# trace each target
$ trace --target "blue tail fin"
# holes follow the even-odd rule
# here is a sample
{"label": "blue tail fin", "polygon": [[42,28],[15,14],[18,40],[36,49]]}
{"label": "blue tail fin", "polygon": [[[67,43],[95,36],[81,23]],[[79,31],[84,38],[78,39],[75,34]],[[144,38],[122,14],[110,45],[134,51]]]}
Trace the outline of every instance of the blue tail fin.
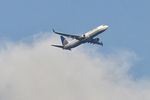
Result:
{"label": "blue tail fin", "polygon": [[69,44],[68,43],[68,41],[62,36],[60,36],[62,44],[63,45]]}

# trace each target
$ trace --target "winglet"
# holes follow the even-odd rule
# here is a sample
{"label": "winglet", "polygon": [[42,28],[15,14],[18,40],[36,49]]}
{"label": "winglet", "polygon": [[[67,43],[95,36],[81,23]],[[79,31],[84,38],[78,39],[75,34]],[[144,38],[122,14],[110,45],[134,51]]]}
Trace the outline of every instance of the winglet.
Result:
{"label": "winglet", "polygon": [[54,29],[51,30],[55,33],[56,33]]}
{"label": "winglet", "polygon": [[103,42],[100,42],[100,44],[103,48]]}

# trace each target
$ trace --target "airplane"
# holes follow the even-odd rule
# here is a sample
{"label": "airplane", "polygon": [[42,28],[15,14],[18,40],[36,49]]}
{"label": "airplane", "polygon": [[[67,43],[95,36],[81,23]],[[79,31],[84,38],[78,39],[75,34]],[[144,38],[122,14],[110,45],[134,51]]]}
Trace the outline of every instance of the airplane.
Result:
{"label": "airplane", "polygon": [[[108,25],[101,25],[96,28],[80,36],[76,35],[72,35],[58,32],[56,32],[53,28],[53,32],[56,34],[60,35],[61,40],[62,44],[63,45],[50,45],[52,46],[64,49],[65,50],[71,50],[71,49],[76,47],[82,44],[87,43],[95,44],[103,46],[102,40],[101,43],[99,38],[95,38],[95,37],[103,32],[108,29]],[[68,37],[74,39],[71,41],[66,41],[68,40],[64,37]]]}

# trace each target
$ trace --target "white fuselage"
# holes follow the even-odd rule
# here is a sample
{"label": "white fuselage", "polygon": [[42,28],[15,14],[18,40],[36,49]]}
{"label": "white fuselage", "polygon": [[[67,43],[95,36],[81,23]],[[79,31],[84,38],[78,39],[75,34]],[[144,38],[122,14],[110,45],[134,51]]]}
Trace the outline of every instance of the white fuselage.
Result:
{"label": "white fuselage", "polygon": [[85,38],[80,40],[74,39],[68,43],[69,44],[64,45],[64,49],[69,49],[70,51],[70,49],[80,45],[81,44],[86,43],[87,40],[91,39],[96,36],[108,29],[108,26],[106,25],[103,25],[99,26],[96,28],[82,35],[82,37],[83,37]]}

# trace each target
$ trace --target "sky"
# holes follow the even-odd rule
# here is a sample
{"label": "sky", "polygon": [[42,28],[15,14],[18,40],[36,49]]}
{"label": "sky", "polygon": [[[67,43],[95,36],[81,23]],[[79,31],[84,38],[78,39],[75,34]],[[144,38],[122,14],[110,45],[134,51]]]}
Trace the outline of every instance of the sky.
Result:
{"label": "sky", "polygon": [[110,52],[117,49],[128,49],[134,52],[139,56],[139,60],[136,68],[133,72],[136,77],[146,76],[150,76],[149,72],[150,68],[149,67],[150,63],[149,61],[150,57],[147,51],[150,51],[150,47],[149,43],[150,43],[149,37],[150,37],[149,33],[150,33],[149,27],[150,23],[149,18],[150,18],[149,9],[149,0],[144,0],[140,1],[134,0],[112,0],[114,1],[106,0],[60,0],[12,0],[0,0],[0,35],[1,41],[9,40],[14,41],[23,40],[23,39],[34,35],[41,32],[51,32],[52,28],[54,28],[59,31],[68,33],[73,34],[78,34],[80,35],[102,24],[109,25],[109,30],[100,36],[104,43],[104,48],[99,49],[99,52]]}
{"label": "sky", "polygon": [[[91,99],[96,100],[100,98],[107,100],[106,92],[110,91],[112,89],[115,91],[114,96],[109,92],[110,97],[112,96],[114,99],[123,97],[124,94],[132,100],[139,96],[139,100],[149,100],[149,96],[147,94],[149,93],[150,65],[149,59],[150,43],[149,35],[150,17],[149,11],[150,7],[149,5],[150,1],[146,0],[139,1],[135,0],[79,0],[7,0],[0,0],[0,39],[1,43],[0,50],[0,66],[1,72],[0,97],[4,100],[9,100],[12,96],[14,100],[18,100],[24,98],[29,100],[37,99],[34,94],[35,90],[44,91],[39,97],[48,96],[46,99],[51,99],[60,100],[54,96],[58,93],[53,92],[55,95],[49,97],[48,92],[53,93],[50,89],[54,87],[59,87],[55,90],[59,90],[59,97],[63,96],[64,99],[71,98],[78,99],[87,99],[85,96],[91,94]],[[50,47],[51,44],[60,43],[59,36],[52,34],[52,27],[57,31],[80,35],[102,24],[105,24],[109,26],[108,30],[99,36],[102,40],[104,44],[104,47],[93,46],[88,44],[79,47],[70,52],[55,48]],[[82,95],[78,94],[78,90],[86,93]],[[120,97],[116,97],[119,90],[121,90]],[[99,92],[103,94],[102,98],[98,96]],[[98,83],[105,87],[103,88],[99,87]],[[80,64],[81,68],[78,68],[76,64]],[[15,96],[20,92],[20,97]],[[31,89],[31,95],[27,92]],[[84,92],[87,88],[90,92]],[[62,63],[56,64],[57,60]],[[64,82],[63,86],[60,84],[56,84]],[[85,82],[89,84],[84,87]],[[127,92],[134,94],[130,96]],[[71,92],[70,97],[66,96]],[[119,86],[114,85],[114,81]],[[66,90],[67,89],[61,96],[62,91]],[[69,60],[70,64],[68,66],[67,64]],[[36,78],[33,80],[29,77]],[[44,78],[42,83],[39,82]],[[81,59],[78,55],[82,55]],[[65,69],[61,69],[62,65]],[[24,81],[27,85],[23,85]],[[43,72],[42,70],[41,66],[43,66]],[[26,76],[27,72],[30,74]],[[89,78],[85,79],[87,75]],[[33,69],[37,66],[36,70]],[[106,91],[103,93],[101,90]],[[63,57],[59,57],[60,54]],[[53,68],[54,65],[57,68]],[[85,74],[81,73],[85,71]],[[102,84],[101,81],[105,81]],[[77,84],[73,84],[74,81]],[[36,93],[40,95],[40,92]],[[86,67],[82,67],[81,66],[88,66]],[[73,59],[72,61],[69,57]],[[39,83],[35,86],[33,85]],[[74,86],[78,89],[72,87]],[[108,86],[109,88],[104,88]],[[92,92],[96,94],[95,96]],[[137,80],[137,83],[134,81]],[[50,86],[48,86],[49,82]]]}

